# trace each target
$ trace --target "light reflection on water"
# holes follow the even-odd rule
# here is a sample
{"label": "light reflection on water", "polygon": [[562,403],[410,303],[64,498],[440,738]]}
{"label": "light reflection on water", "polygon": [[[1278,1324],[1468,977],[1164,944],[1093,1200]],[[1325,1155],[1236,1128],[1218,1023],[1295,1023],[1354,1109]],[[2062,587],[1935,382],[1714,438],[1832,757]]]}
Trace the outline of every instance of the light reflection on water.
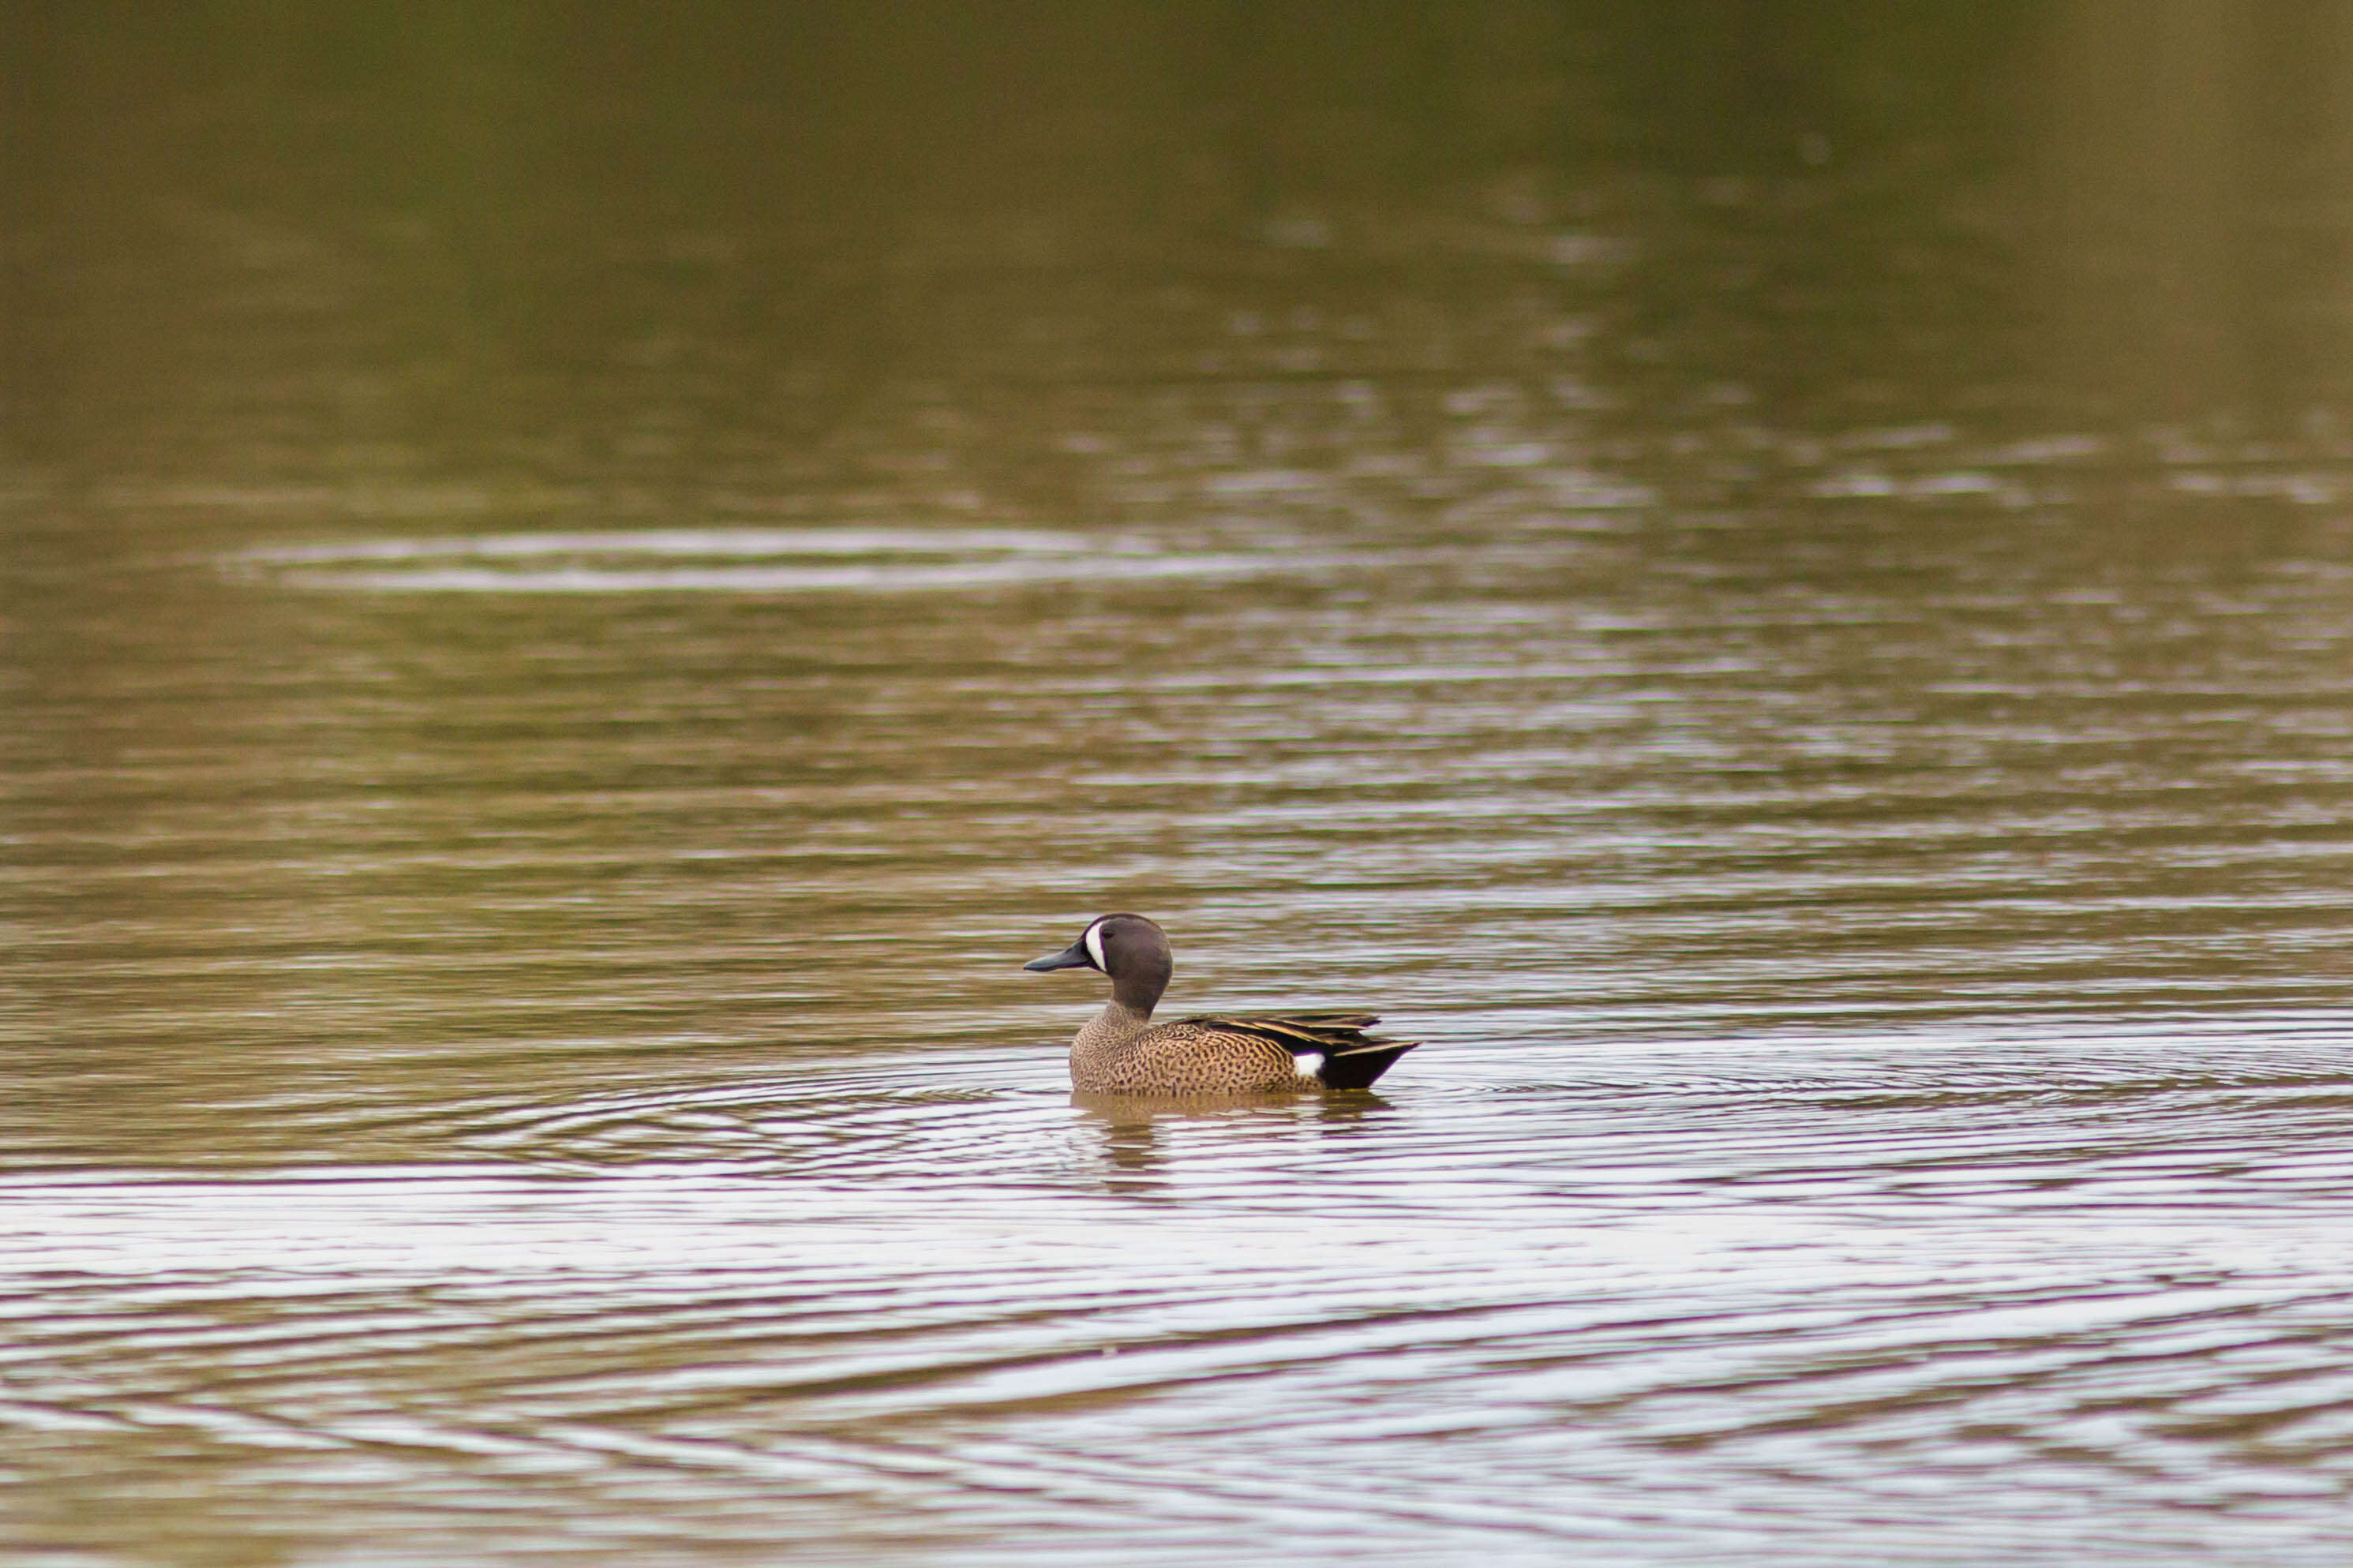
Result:
{"label": "light reflection on water", "polygon": [[[2341,1504],[2352,1093],[2344,1026],[2262,1021],[2227,1035],[1806,1041],[1606,1051],[1540,1041],[1454,1056],[1391,1097],[1137,1118],[1071,1106],[1038,1053],[925,1051],[691,1090],[642,1090],[470,1114],[438,1166],[351,1166],[223,1182],[108,1173],[10,1183],[4,1255],[16,1474],[53,1477],[99,1440],[130,1464],[232,1465],[251,1486],[299,1480],[308,1507],[404,1531],[413,1552],[503,1554],[515,1510],[560,1513],[580,1550],[627,1548],[649,1508],[711,1549],[786,1538],[820,1558],[892,1548],[1010,1556],[1021,1532],[1050,1526],[1061,1551],[1101,1560],[1198,1551],[1198,1531],[1274,1531],[1399,1560],[1472,1550],[1527,1557],[1615,1537],[1647,1557],[1867,1530],[1884,1557],[1948,1549],[1943,1508],[1986,1509],[1971,1544],[1988,1553],[2274,1552],[2292,1562]],[[1347,1467],[1351,1506],[1330,1519],[1331,1480],[1300,1453]],[[2302,1154],[2259,1165],[2216,1156],[2274,1141]],[[192,1497],[194,1529],[229,1522]]]}
{"label": "light reflection on water", "polygon": [[[1139,541],[1099,541],[1082,535],[1012,530],[740,530],[707,529],[366,541],[348,543],[269,547],[242,552],[222,563],[233,574],[249,577],[276,568],[276,582],[290,586],[376,591],[500,593],[644,593],[704,591],[765,594],[802,592],[964,590],[1176,578],[1213,578],[1312,569],[1317,563],[1295,554],[1169,553]],[[644,557],[701,557],[723,560],[870,557],[859,564],[645,566],[631,563]],[[454,560],[497,564],[417,564]]]}

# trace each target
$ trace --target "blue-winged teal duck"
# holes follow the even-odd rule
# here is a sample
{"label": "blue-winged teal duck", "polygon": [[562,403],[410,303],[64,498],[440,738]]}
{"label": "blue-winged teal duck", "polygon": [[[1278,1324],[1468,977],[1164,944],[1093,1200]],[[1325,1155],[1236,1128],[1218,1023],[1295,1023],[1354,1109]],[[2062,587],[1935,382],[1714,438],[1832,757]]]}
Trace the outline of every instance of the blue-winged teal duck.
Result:
{"label": "blue-winged teal duck", "polygon": [[1099,970],[1113,981],[1113,997],[1103,1011],[1077,1032],[1070,1059],[1073,1089],[1082,1092],[1155,1095],[1220,1094],[1306,1088],[1356,1089],[1366,1088],[1415,1043],[1371,1037],[1363,1032],[1379,1021],[1370,1014],[1335,1012],[1261,1016],[1200,1016],[1155,1026],[1149,1020],[1174,972],[1167,937],[1154,921],[1135,914],[1112,914],[1094,920],[1067,951],[1026,963],[1029,972],[1084,967]]}

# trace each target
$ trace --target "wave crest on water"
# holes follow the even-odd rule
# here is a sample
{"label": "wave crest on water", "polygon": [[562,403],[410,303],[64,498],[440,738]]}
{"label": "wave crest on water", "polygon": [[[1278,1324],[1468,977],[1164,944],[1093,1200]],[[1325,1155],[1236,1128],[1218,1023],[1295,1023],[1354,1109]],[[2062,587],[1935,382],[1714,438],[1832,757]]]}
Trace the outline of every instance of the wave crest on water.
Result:
{"label": "wave crest on water", "polygon": [[377,592],[546,593],[743,592],[905,592],[1029,586],[1082,581],[1223,577],[1253,574],[1312,564],[1296,555],[1174,550],[1149,540],[1040,530],[877,528],[709,528],[596,531],[570,531],[269,545],[238,552],[222,562],[231,576],[301,588]]}

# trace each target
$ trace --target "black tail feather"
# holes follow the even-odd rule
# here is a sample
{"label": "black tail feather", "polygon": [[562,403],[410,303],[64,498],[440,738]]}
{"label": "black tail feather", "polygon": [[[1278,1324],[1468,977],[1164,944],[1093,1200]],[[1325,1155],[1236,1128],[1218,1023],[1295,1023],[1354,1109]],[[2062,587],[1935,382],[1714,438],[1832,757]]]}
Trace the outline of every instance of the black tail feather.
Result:
{"label": "black tail feather", "polygon": [[1367,1089],[1403,1054],[1414,1048],[1419,1042],[1368,1041],[1365,1047],[1327,1055],[1316,1076],[1323,1084],[1333,1089]]}

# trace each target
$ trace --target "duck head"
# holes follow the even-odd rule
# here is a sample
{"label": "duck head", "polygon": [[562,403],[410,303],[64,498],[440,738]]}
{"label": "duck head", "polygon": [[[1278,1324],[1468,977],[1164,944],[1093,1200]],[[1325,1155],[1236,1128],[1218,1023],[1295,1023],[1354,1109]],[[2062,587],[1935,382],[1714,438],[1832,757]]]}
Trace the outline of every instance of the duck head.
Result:
{"label": "duck head", "polygon": [[1024,970],[1040,972],[1082,967],[1097,970],[1111,979],[1114,1002],[1148,1016],[1166,987],[1173,972],[1173,955],[1166,935],[1154,921],[1136,914],[1120,913],[1100,917],[1089,924],[1068,950],[1025,963]]}

